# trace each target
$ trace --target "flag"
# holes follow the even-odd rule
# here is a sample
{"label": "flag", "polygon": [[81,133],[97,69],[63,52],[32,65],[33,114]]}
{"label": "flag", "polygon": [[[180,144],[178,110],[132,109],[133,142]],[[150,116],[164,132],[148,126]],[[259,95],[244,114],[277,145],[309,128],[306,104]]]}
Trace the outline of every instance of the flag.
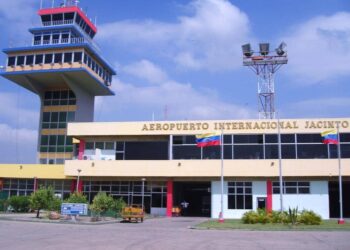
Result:
{"label": "flag", "polygon": [[216,133],[206,133],[208,134],[197,135],[196,138],[197,147],[215,146],[220,145],[220,134]]}
{"label": "flag", "polygon": [[323,143],[326,144],[337,144],[339,143],[338,138],[337,132],[334,130],[328,130],[330,131],[326,131],[322,133],[321,134],[322,138],[323,136]]}

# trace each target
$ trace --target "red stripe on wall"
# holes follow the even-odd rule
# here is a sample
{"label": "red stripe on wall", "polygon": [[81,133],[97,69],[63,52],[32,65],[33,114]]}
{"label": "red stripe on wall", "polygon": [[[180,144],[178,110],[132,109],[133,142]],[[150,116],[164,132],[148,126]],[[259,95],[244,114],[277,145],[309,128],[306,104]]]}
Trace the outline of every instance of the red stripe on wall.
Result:
{"label": "red stripe on wall", "polygon": [[273,192],[272,187],[272,182],[271,180],[267,180],[266,185],[267,183],[267,195],[266,208],[267,212],[272,212],[272,190]]}
{"label": "red stripe on wall", "polygon": [[168,217],[172,217],[173,198],[173,182],[172,180],[168,180],[167,183],[167,203],[166,216]]}
{"label": "red stripe on wall", "polygon": [[83,157],[85,149],[85,142],[84,140],[80,140],[79,147],[78,152],[79,150],[78,155],[78,160],[83,160]]}

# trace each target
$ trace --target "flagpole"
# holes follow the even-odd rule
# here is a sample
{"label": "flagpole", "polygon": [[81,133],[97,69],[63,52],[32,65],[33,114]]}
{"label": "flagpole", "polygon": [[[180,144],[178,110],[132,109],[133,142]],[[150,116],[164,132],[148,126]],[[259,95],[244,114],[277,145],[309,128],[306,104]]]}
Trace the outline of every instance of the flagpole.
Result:
{"label": "flagpole", "polygon": [[220,180],[221,184],[221,199],[220,206],[219,222],[222,223],[224,222],[223,209],[223,201],[224,185],[223,168],[223,129],[221,129],[220,145],[221,149],[221,176]]}
{"label": "flagpole", "polygon": [[281,143],[281,138],[280,127],[280,123],[279,116],[277,116],[277,120],[278,136],[278,150],[279,168],[279,178],[280,196],[280,211],[283,212],[283,186],[282,169],[282,160]]}
{"label": "flagpole", "polygon": [[338,224],[344,224],[345,222],[343,218],[343,201],[342,184],[342,177],[341,160],[340,142],[339,125],[338,123],[337,126],[337,142],[338,160],[339,178],[339,194],[340,212],[340,217],[338,221]]}

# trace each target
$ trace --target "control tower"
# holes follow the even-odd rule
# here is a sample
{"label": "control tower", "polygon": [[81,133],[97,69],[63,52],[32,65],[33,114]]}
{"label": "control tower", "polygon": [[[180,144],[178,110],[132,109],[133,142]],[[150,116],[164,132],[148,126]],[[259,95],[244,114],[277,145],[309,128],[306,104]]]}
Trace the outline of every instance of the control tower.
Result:
{"label": "control tower", "polygon": [[42,164],[63,164],[65,159],[73,158],[73,149],[72,138],[66,136],[67,122],[92,122],[94,113],[94,102],[95,96],[103,96],[114,95],[110,88],[112,80],[112,76],[116,74],[111,65],[102,57],[99,49],[92,39],[98,31],[96,27],[78,5],[78,1],[66,1],[62,4],[48,8],[42,8],[37,12],[41,19],[41,26],[29,29],[33,39],[27,46],[3,49],[7,57],[6,69],[0,74],[5,78],[31,91],[39,96],[41,102],[38,147],[38,161]]}

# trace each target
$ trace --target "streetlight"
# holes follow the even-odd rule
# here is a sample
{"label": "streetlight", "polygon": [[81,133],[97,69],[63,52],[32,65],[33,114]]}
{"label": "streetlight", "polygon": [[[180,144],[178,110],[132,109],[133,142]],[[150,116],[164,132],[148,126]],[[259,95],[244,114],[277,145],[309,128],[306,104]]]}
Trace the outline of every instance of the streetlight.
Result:
{"label": "streetlight", "polygon": [[78,174],[77,176],[76,191],[77,193],[80,191],[78,190],[79,186],[80,173],[82,170],[81,169],[77,169]]}
{"label": "streetlight", "polygon": [[141,179],[142,183],[142,207],[144,210],[144,186],[146,179],[147,178],[143,178]]}

